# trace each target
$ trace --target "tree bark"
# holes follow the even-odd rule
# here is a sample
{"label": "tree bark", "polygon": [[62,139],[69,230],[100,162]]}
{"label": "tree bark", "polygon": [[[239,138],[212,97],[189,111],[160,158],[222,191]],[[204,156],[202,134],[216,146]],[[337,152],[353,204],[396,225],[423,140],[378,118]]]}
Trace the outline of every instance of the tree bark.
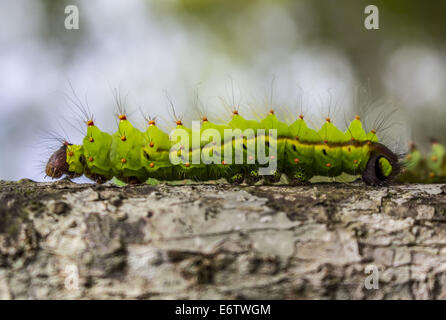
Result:
{"label": "tree bark", "polygon": [[235,186],[227,184],[152,185],[137,185],[122,187],[107,185],[76,184],[67,180],[50,183],[37,183],[27,180],[0,183],[0,299],[108,299],[112,298],[161,299],[440,299],[446,298],[446,185],[397,185],[381,188],[366,187],[362,183],[346,184],[312,184],[301,186]]}

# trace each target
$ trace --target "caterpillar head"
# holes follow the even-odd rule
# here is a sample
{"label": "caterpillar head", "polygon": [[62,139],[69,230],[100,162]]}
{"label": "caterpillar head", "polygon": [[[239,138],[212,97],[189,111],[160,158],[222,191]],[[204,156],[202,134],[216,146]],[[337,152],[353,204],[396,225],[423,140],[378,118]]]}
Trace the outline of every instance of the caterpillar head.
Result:
{"label": "caterpillar head", "polygon": [[68,144],[64,144],[64,145],[57,150],[57,151],[52,154],[47,163],[45,173],[46,171],[46,175],[54,179],[60,178],[61,176],[65,174],[69,174],[69,166],[66,160],[66,152]]}
{"label": "caterpillar head", "polygon": [[373,143],[372,151],[365,170],[362,176],[363,181],[369,185],[376,186],[381,186],[386,184],[393,180],[398,174],[400,170],[400,166],[399,164],[397,155],[390,150],[385,146],[379,143]]}

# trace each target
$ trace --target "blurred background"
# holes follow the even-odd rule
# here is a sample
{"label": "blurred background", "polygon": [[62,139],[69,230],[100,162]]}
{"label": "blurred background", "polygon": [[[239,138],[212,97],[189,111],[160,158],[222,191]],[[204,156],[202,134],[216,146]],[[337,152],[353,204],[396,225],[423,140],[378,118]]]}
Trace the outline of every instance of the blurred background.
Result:
{"label": "blurred background", "polygon": [[[0,137],[0,179],[22,179],[44,180],[43,166],[57,142],[48,133],[67,137],[74,143],[80,143],[84,128],[71,101],[78,99],[91,110],[99,127],[110,132],[116,130],[116,93],[120,96],[131,120],[144,129],[144,121],[140,109],[147,115],[155,116],[166,130],[173,125],[168,94],[177,112],[186,122],[198,117],[199,111],[207,112],[210,119],[217,122],[228,120],[232,105],[236,105],[242,114],[262,113],[274,105],[290,123],[302,111],[316,128],[322,124],[325,116],[330,115],[341,129],[358,112],[364,117],[387,121],[384,125],[386,138],[393,141],[395,147],[404,150],[409,139],[425,147],[431,137],[445,141],[446,99],[446,1],[431,2],[407,0],[377,1],[347,0],[124,0],[18,0],[14,1],[0,0]],[[365,7],[371,3],[379,8],[379,30],[368,30],[364,27]],[[79,30],[67,30],[64,25],[66,5],[76,5],[79,10]]]}

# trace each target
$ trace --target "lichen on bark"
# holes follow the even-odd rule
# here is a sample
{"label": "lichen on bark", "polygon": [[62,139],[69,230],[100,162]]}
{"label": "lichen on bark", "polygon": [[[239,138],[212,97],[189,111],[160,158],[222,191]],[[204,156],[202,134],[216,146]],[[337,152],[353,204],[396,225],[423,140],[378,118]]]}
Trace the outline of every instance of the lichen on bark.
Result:
{"label": "lichen on bark", "polygon": [[[50,183],[37,183],[27,180],[0,183],[0,298],[5,299],[93,299],[123,298],[152,299],[184,298],[190,299],[446,299],[446,187],[442,185],[397,185],[381,188],[367,187],[360,183],[346,184],[311,184],[300,186],[235,186],[227,184],[157,185],[139,185],[120,187],[110,185],[76,184],[67,180]],[[367,289],[364,284],[368,275],[365,271],[370,264],[379,271],[379,289]]]}

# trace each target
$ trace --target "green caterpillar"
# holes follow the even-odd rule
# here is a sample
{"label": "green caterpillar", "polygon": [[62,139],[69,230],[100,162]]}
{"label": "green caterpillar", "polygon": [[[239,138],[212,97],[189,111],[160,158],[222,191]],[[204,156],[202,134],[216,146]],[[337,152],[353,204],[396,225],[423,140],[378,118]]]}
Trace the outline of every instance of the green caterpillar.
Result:
{"label": "green caterpillar", "polygon": [[446,182],[446,151],[445,147],[436,141],[433,141],[431,145],[431,151],[427,156],[423,155],[413,142],[411,143],[409,148],[410,150],[403,162],[403,169],[401,170],[401,174],[398,179],[400,182],[423,183],[435,183]]}
{"label": "green caterpillar", "polygon": [[[100,130],[91,119],[87,121],[87,132],[82,145],[75,145],[67,142],[49,158],[46,168],[46,174],[54,179],[65,175],[72,177],[84,175],[100,184],[115,177],[127,183],[141,183],[150,178],[161,180],[173,180],[192,179],[203,181],[224,178],[233,183],[259,181],[262,170],[267,170],[268,178],[275,181],[285,174],[292,183],[306,182],[314,176],[336,177],[342,174],[361,175],[364,182],[375,186],[382,185],[393,179],[399,172],[398,157],[385,146],[379,143],[374,129],[366,134],[358,115],[350,124],[346,132],[339,131],[328,117],[319,132],[308,127],[302,115],[290,125],[278,120],[272,109],[262,121],[246,120],[237,111],[233,112],[232,119],[227,125],[220,125],[210,122],[205,116],[201,120],[201,126],[197,131],[185,127],[179,119],[170,136],[157,127],[154,120],[150,120],[146,131],[142,132],[131,125],[125,114],[119,115],[119,127],[117,132],[111,135]],[[261,144],[264,146],[264,157],[258,157]],[[230,130],[237,133],[229,138],[224,134]],[[215,160],[210,163],[199,162],[205,158]],[[268,168],[273,161],[276,166],[272,169]]]}

